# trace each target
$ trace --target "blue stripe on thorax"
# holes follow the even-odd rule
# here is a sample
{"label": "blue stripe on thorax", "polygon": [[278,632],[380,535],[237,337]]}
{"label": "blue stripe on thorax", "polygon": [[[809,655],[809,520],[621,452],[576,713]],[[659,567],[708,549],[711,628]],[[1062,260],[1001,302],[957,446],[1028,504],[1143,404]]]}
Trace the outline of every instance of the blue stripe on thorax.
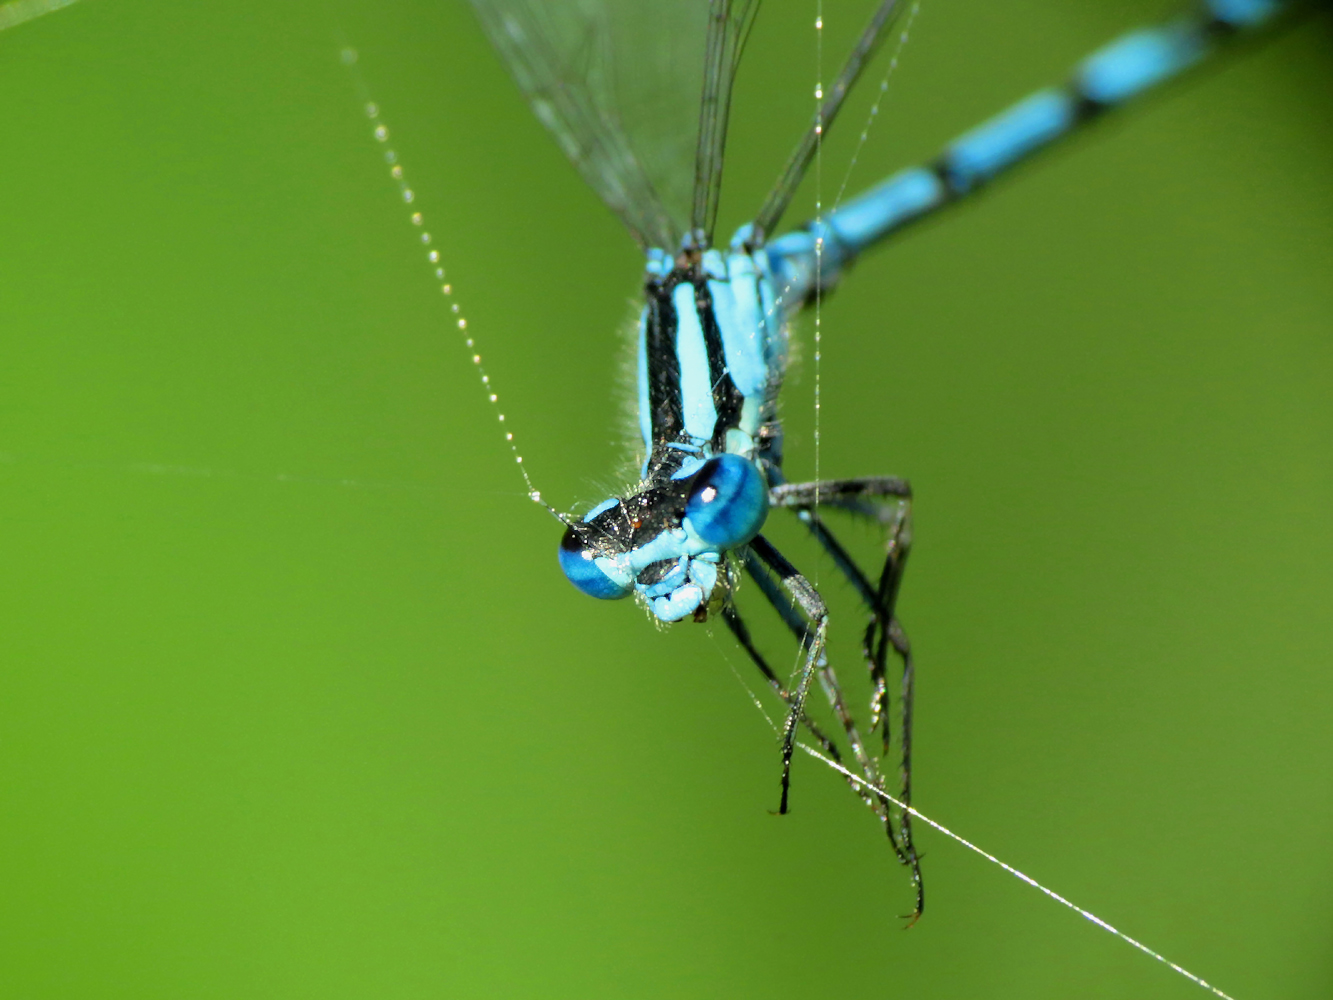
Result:
{"label": "blue stripe on thorax", "polygon": [[647,453],[644,475],[648,478],[676,476],[683,469],[681,451],[705,455],[727,450],[753,458],[760,429],[772,410],[769,395],[778,386],[785,357],[785,326],[766,270],[766,258],[757,259],[738,245],[729,254],[710,249],[690,265],[682,265],[663,274],[662,255],[650,256],[647,287],[649,302],[640,316],[637,366],[639,422]]}
{"label": "blue stripe on thorax", "polygon": [[703,328],[696,304],[695,290],[692,284],[682,282],[671,292],[676,315],[676,327],[675,350],[680,379],[681,408],[684,432],[698,444],[712,440],[717,422],[717,409],[714,403],[708,357]]}
{"label": "blue stripe on thorax", "polygon": [[713,301],[714,313],[721,333],[728,372],[740,393],[746,397],[764,397],[769,380],[768,331],[759,284],[759,274],[753,258],[746,253],[734,253],[725,258],[715,249],[705,254],[704,264]]}

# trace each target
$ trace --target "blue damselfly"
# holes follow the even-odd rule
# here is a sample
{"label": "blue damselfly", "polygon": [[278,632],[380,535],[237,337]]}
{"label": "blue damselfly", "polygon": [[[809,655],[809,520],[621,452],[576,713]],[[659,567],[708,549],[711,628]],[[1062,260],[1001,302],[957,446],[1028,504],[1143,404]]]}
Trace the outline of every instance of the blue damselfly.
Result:
{"label": "blue damselfly", "polygon": [[[827,93],[819,85],[815,118],[753,222],[740,228],[724,253],[713,248],[732,83],[755,10],[748,2],[696,4],[693,23],[679,11],[473,0],[483,22],[542,123],[647,253],[646,304],[638,320],[636,402],[642,441],[639,480],[566,524],[559,562],[572,583],[590,596],[611,600],[633,595],[663,623],[719,616],[789,710],[782,731],[783,764],[779,813],[787,811],[792,750],[802,726],[833,761],[841,759],[835,742],[804,714],[809,684],[817,674],[860,774],[843,773],[881,820],[898,859],[911,870],[916,896],[911,922],[923,911],[923,885],[910,825],[911,747],[914,678],[910,646],[894,611],[910,540],[910,489],[904,480],[884,477],[789,483],[781,471],[783,448],[775,403],[787,363],[787,318],[803,305],[818,301],[859,253],[898,229],[958,200],[1080,126],[1190,69],[1233,35],[1268,26],[1285,12],[1282,2],[1216,2],[1161,26],[1129,33],[1087,57],[1062,88],[1045,88],[956,140],[928,165],[905,171],[785,237],[773,238],[779,223],[850,89],[891,29],[898,5],[891,0],[880,5]],[[827,606],[810,582],[760,533],[771,506],[795,511],[869,609],[861,653],[871,678],[869,731],[881,730],[879,751],[868,751],[826,655]],[[733,600],[743,572],[785,622],[805,652],[794,686],[785,685],[752,640]],[[888,554],[879,573],[866,573],[834,536],[820,514],[821,504],[883,525]],[[890,797],[875,758],[890,754],[890,697],[885,665],[890,648],[901,660],[899,789]],[[678,99],[702,79],[702,97],[693,103]]]}
{"label": "blue damselfly", "polygon": [[[473,0],[482,22],[543,124],[648,255],[644,307],[638,322],[636,400],[643,446],[637,482],[577,518],[565,516],[559,563],[570,581],[589,596],[610,600],[633,596],[662,623],[720,617],[789,710],[782,731],[781,813],[787,813],[791,760],[802,726],[833,761],[841,760],[838,744],[805,715],[809,686],[817,675],[860,776],[852,785],[875,812],[915,886],[914,922],[924,907],[923,884],[910,821],[914,669],[909,641],[895,612],[910,542],[910,488],[903,479],[880,477],[789,482],[782,471],[784,441],[776,404],[788,361],[788,321],[802,306],[819,302],[860,254],[896,231],[963,198],[1034,153],[1194,66],[1232,36],[1271,26],[1288,5],[1272,0],[1213,0],[1186,17],[1122,36],[1082,61],[1064,86],[1045,88],[950,143],[934,161],[902,172],[783,237],[777,229],[852,89],[892,29],[903,5],[891,0],[879,4],[837,75],[816,90],[817,110],[770,194],[721,251],[715,235],[733,83],[758,5],[748,0],[718,0],[681,7],[573,3],[555,6],[530,0]],[[827,606],[813,584],[760,533],[771,508],[794,511],[862,599],[869,614],[861,651],[873,687],[866,729],[878,748],[868,748],[827,657]],[[804,650],[794,685],[785,684],[753,641],[734,598],[745,575],[785,622]],[[861,568],[825,522],[821,506],[884,526],[887,554],[879,571]],[[901,663],[897,728],[893,728],[887,661],[891,650]],[[893,732],[901,745],[894,796],[877,761],[890,753]]]}
{"label": "blue damselfly", "polygon": [[[3,34],[1,68],[15,101],[5,159],[6,419],[7,534],[7,755],[16,786],[66,771],[81,789],[12,810],[10,831],[62,849],[7,854],[11,942],[36,957],[67,940],[94,993],[159,953],[188,957],[159,976],[213,971],[231,994],[264,992],[277,974],[350,997],[378,987],[452,995],[870,993],[891,985],[908,995],[1177,994],[1181,985],[926,837],[933,915],[906,936],[892,930],[911,898],[861,805],[838,784],[798,771],[793,815],[771,821],[772,744],[723,663],[744,667],[726,631],[686,626],[647,636],[638,615],[588,602],[553,577],[552,526],[523,504],[468,371],[448,342],[368,150],[323,18],[297,4],[175,5],[102,0]],[[1321,554],[1327,550],[1318,341],[1291,332],[1328,316],[1319,285],[1326,97],[1318,24],[1267,40],[1122,116],[885,253],[868,255],[825,306],[823,473],[906,472],[919,492],[918,551],[902,600],[924,663],[917,785],[932,811],[1239,995],[1317,994],[1325,825],[1316,795],[1325,761]],[[507,80],[466,7],[428,2],[345,17],[539,486],[562,507],[610,494],[587,479],[614,468],[613,341],[642,268],[632,245],[551,144]],[[1175,6],[926,4],[850,191],[933,154],[951,137],[1068,70],[1086,50]],[[813,102],[812,10],[767,3],[754,29],[731,130],[723,238],[758,204]],[[791,475],[810,476],[809,353],[785,414]],[[856,664],[856,595],[823,570],[841,663]],[[776,543],[807,569],[817,556],[794,529]],[[848,44],[866,12],[825,14]],[[16,963],[16,993],[52,990]],[[779,654],[786,638],[759,618],[759,641]],[[827,198],[849,156],[830,147]],[[793,871],[810,906],[789,906]]]}

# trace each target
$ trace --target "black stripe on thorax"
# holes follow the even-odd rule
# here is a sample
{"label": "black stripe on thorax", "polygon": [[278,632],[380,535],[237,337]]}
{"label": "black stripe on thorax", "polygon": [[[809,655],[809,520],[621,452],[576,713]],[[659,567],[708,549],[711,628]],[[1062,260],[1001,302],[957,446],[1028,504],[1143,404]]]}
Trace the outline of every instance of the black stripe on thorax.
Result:
{"label": "black stripe on thorax", "polygon": [[647,301],[646,344],[649,403],[653,446],[684,441],[684,428],[680,364],[677,352],[678,317],[672,295],[681,283],[693,286],[695,306],[703,332],[713,401],[717,416],[710,442],[714,450],[721,450],[725,443],[726,431],[738,424],[744,399],[727,370],[722,338],[707,281],[695,265],[674,269],[663,281],[649,281],[645,289]]}
{"label": "black stripe on thorax", "polygon": [[645,290],[647,299],[646,344],[649,401],[653,446],[676,441],[680,437],[683,425],[679,364],[676,349],[677,316],[671,297],[673,272],[664,282],[649,282]]}
{"label": "black stripe on thorax", "polygon": [[717,416],[711,444],[715,453],[724,450],[727,430],[738,426],[744,399],[731,377],[727,368],[721,332],[713,306],[712,297],[706,281],[701,278],[695,281],[695,301],[704,335],[709,367],[713,401]]}

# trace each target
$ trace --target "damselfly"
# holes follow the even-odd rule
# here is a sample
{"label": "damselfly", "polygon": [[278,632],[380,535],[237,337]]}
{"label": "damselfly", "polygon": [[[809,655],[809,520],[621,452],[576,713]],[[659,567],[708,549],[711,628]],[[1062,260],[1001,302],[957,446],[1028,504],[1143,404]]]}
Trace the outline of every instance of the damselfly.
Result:
{"label": "damselfly", "polygon": [[[279,980],[342,996],[749,996],[781,993],[934,996],[1191,996],[1192,990],[920,828],[933,910],[909,935],[895,932],[910,889],[856,797],[799,761],[791,816],[773,820],[774,743],[727,668],[754,674],[721,624],[647,635],[638,614],[589,601],[555,577],[553,524],[526,505],[435,288],[338,61],[327,0],[219,5],[100,0],[0,33],[0,91],[11,96],[0,163],[4,609],[5,984],[16,995],[161,989],[261,995]],[[1333,601],[1328,354],[1327,20],[1278,34],[1129,111],[887,251],[867,255],[824,306],[823,473],[908,472],[918,493],[917,546],[902,605],[921,659],[917,799],[929,811],[1240,996],[1325,996],[1329,733],[1326,607]],[[465,4],[338,2],[341,25],[362,62],[538,486],[563,507],[611,493],[587,482],[617,460],[613,338],[643,271],[640,254],[534,120]],[[1063,73],[1107,38],[1170,13],[1170,0],[984,3],[926,3],[849,191],[934,154],[953,136]],[[720,236],[755,211],[814,103],[813,8],[765,0],[737,83]],[[809,350],[784,410],[789,476],[813,477]],[[859,681],[856,595],[825,568],[835,659],[850,690]],[[822,191],[831,204],[863,116],[854,106],[833,130]],[[869,10],[826,12],[826,85]],[[812,540],[770,516],[776,542],[803,569],[818,565]],[[795,646],[760,611],[755,635],[775,655]]]}
{"label": "damselfly", "polygon": [[[1287,6],[1275,0],[1213,0],[1191,16],[1119,38],[1081,63],[1066,86],[1040,91],[952,143],[930,165],[908,169],[784,237],[777,228],[851,90],[893,28],[901,3],[881,2],[835,78],[816,92],[817,111],[769,196],[723,251],[714,246],[732,87],[758,3],[742,0],[680,5],[545,4],[535,0],[473,0],[484,25],[540,119],[649,256],[637,339],[637,411],[643,446],[638,482],[567,523],[559,554],[562,570],[581,591],[603,600],[634,596],[662,623],[720,617],[788,709],[781,731],[781,814],[787,811],[792,757],[802,726],[833,761],[842,759],[837,743],[806,715],[806,696],[817,675],[857,771],[851,784],[879,818],[897,857],[911,872],[919,917],[925,900],[910,818],[914,670],[910,644],[895,611],[910,543],[910,488],[903,479],[879,477],[788,482],[782,471],[783,439],[776,403],[788,360],[788,318],[807,303],[817,303],[857,255],[895,231],[971,193],[1028,155],[1190,67],[1231,35],[1266,26]],[[865,740],[827,656],[828,607],[810,581],[760,533],[771,508],[786,508],[802,520],[869,610],[861,650],[872,688]],[[787,685],[755,644],[735,599],[743,576],[777,612],[804,650],[794,682]],[[880,523],[887,533],[887,555],[878,569],[860,567],[823,518],[822,508]],[[889,652],[902,662],[897,727],[891,723]],[[889,753],[895,732],[901,748],[892,796],[878,760]]]}

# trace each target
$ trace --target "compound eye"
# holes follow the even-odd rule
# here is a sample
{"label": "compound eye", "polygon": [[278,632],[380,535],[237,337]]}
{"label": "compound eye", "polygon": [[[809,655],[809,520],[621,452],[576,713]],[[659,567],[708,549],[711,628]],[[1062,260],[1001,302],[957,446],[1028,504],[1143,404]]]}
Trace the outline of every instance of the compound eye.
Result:
{"label": "compound eye", "polygon": [[612,578],[603,567],[609,564],[604,558],[599,560],[599,553],[589,544],[577,525],[572,525],[566,530],[559,547],[558,556],[561,569],[573,585],[584,593],[592,597],[605,600],[613,600],[625,597],[630,591],[632,581]]}
{"label": "compound eye", "polygon": [[733,454],[722,454],[706,462],[695,475],[686,504],[686,515],[694,531],[706,542],[722,551],[743,544],[753,538],[763,525],[768,509],[767,489],[762,476],[752,462]]}

